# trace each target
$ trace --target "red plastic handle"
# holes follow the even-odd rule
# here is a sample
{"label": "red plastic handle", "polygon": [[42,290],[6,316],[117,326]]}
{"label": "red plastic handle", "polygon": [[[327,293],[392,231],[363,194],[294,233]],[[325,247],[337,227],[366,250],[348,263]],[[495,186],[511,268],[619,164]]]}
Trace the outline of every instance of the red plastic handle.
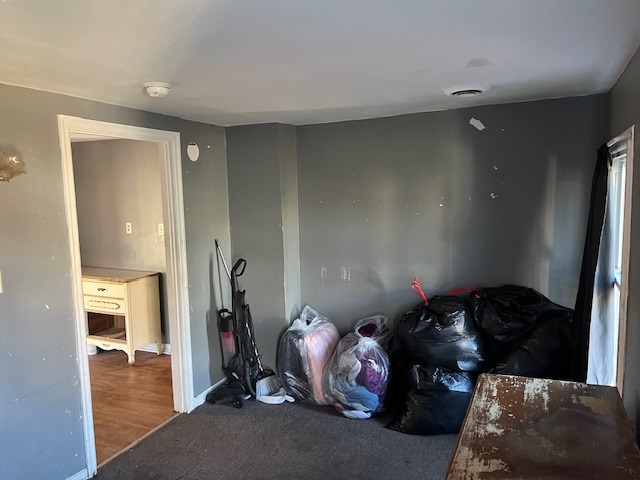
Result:
{"label": "red plastic handle", "polygon": [[429,304],[428,300],[417,278],[418,277],[415,277],[413,283],[412,281],[411,287],[420,297],[422,299],[425,306],[428,306]]}

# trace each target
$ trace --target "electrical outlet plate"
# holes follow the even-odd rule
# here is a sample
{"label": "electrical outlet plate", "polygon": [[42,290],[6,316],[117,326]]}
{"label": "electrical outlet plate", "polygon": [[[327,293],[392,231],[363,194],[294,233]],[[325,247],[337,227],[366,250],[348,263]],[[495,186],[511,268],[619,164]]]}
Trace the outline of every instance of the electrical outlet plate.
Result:
{"label": "electrical outlet plate", "polygon": [[125,228],[126,234],[132,234],[132,223],[130,222],[126,222],[125,224]]}

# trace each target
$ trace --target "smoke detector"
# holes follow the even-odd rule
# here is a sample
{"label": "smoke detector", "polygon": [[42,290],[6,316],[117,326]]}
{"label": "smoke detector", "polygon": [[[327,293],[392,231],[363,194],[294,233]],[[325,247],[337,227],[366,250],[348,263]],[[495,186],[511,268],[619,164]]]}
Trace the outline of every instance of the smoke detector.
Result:
{"label": "smoke detector", "polygon": [[465,86],[460,86],[448,88],[443,91],[444,94],[449,96],[462,98],[466,97],[470,97],[477,96],[489,90],[489,87],[477,85],[463,85]]}
{"label": "smoke detector", "polygon": [[147,94],[152,97],[164,97],[168,95],[169,91],[172,86],[170,83],[162,82],[145,82],[143,86]]}

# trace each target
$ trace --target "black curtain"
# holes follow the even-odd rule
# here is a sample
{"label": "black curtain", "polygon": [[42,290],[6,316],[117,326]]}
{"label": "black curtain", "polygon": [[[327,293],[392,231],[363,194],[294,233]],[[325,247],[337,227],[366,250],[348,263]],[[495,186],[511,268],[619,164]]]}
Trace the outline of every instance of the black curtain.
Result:
{"label": "black curtain", "polygon": [[585,382],[587,377],[587,371],[590,327],[595,276],[601,237],[605,215],[608,186],[608,177],[610,158],[608,145],[604,144],[597,150],[597,160],[592,185],[589,215],[578,291],[575,305],[573,326],[571,375],[574,381]]}

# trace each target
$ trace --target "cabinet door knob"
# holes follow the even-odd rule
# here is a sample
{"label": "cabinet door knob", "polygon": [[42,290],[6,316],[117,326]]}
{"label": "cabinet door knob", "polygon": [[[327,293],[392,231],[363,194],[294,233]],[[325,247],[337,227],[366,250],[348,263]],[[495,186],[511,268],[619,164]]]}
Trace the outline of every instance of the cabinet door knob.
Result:
{"label": "cabinet door knob", "polygon": [[106,288],[101,287],[97,289],[99,290],[98,291],[102,292],[106,291]]}

